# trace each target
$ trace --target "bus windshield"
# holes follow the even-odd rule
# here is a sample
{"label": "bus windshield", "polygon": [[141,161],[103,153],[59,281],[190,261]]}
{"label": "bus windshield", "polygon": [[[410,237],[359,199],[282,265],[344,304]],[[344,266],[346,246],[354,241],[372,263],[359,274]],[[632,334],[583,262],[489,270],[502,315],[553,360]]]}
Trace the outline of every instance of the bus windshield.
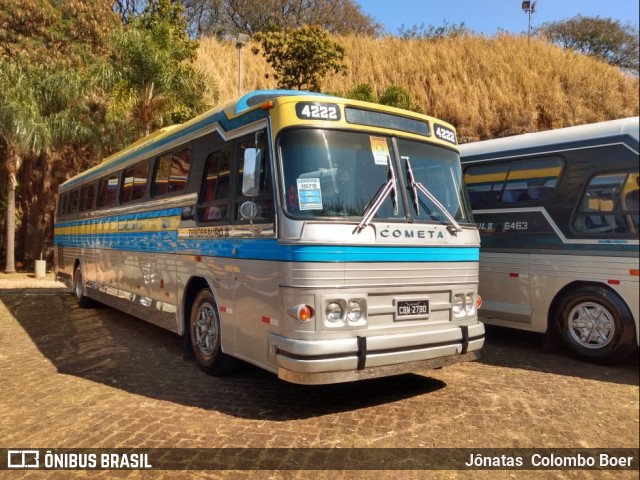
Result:
{"label": "bus windshield", "polygon": [[[457,154],[450,150],[411,140],[397,139],[398,150],[402,160],[399,164],[393,155],[392,137],[343,131],[315,129],[291,129],[280,133],[278,147],[282,165],[286,211],[292,216],[305,218],[324,217],[349,217],[360,218],[371,210],[370,205],[384,197],[383,201],[375,210],[374,219],[404,221],[409,217],[415,220],[437,223],[448,223],[447,217],[425,196],[420,193],[417,209],[410,191],[407,196],[401,191],[400,176],[404,177],[404,184],[408,186],[406,164],[409,159],[416,182],[420,183],[438,199],[457,222],[470,223],[469,209],[464,202],[462,176]],[[396,183],[386,196],[382,195],[389,182]],[[405,205],[410,205],[410,211],[406,212]]]}

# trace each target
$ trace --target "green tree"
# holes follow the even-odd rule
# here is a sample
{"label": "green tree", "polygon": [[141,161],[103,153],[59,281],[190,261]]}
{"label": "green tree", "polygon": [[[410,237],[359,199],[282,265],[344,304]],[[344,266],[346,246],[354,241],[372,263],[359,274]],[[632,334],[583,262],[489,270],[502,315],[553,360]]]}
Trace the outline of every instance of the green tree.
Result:
{"label": "green tree", "polygon": [[0,60],[0,139],[5,149],[5,167],[7,176],[6,255],[5,272],[15,272],[16,191],[18,184],[17,178],[20,169],[25,162],[40,154],[48,154],[72,140],[78,141],[88,137],[90,130],[83,125],[79,115],[73,111],[79,98],[82,98],[81,83],[75,72],[68,70],[48,71],[28,67],[17,62],[7,62]]}
{"label": "green tree", "polygon": [[414,99],[410,93],[406,88],[394,85],[390,85],[383,90],[378,97],[371,84],[364,83],[354,87],[345,94],[345,97],[353,99],[395,107],[420,113],[424,113],[422,108]]}
{"label": "green tree", "polygon": [[609,64],[637,73],[639,65],[639,30],[629,24],[624,25],[619,21],[608,18],[592,17],[586,17],[579,15],[566,21],[545,23],[538,29],[537,33],[563,49],[570,49],[599,58]]}
{"label": "green tree", "polygon": [[[343,47],[330,39],[327,32],[318,26],[303,26],[292,30],[263,32],[256,34],[254,38],[260,43],[264,56],[275,72],[273,76],[278,82],[278,88],[319,91],[322,78],[329,72],[341,73],[347,70],[343,62],[345,52]],[[251,50],[257,55],[261,50],[255,47]]]}
{"label": "green tree", "polygon": [[474,32],[467,28],[464,22],[457,24],[449,24],[448,22],[444,21],[442,26],[437,27],[432,25],[426,27],[424,23],[419,25],[415,23],[412,27],[406,28],[403,24],[398,30],[399,36],[404,39],[435,39],[451,37],[456,38],[470,35]]}
{"label": "green tree", "polygon": [[137,127],[137,134],[147,135],[154,129],[167,125],[185,121],[208,108],[203,99],[203,95],[214,88],[204,73],[193,66],[197,50],[197,43],[189,38],[182,5],[168,0],[159,0],[151,3],[141,16],[134,19],[125,29],[115,32],[112,39],[114,47],[111,62],[99,72],[105,88],[112,88],[112,98],[108,119],[130,118]]}

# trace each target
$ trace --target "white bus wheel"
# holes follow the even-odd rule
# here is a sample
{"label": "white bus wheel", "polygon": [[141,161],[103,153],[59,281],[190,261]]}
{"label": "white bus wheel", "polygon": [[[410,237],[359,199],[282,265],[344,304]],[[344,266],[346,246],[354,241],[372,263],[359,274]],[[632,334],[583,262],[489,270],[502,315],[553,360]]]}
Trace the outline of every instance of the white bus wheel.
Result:
{"label": "white bus wheel", "polygon": [[606,364],[619,363],[632,353],[636,345],[634,320],[627,307],[617,295],[601,287],[595,286],[584,286],[570,292],[564,297],[559,307],[561,334],[566,345],[575,355],[584,360],[595,363]]}
{"label": "white bus wheel", "polygon": [[221,333],[220,320],[214,297],[209,290],[203,289],[196,295],[191,311],[189,326],[190,338],[193,351],[200,368],[208,374],[218,376],[230,373],[235,369],[236,363],[235,359],[223,353],[221,346]]}

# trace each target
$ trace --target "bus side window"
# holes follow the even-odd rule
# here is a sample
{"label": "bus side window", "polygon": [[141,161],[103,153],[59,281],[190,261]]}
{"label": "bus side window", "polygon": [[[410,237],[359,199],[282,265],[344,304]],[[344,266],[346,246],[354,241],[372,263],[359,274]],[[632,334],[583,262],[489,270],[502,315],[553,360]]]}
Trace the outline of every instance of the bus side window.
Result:
{"label": "bus side window", "polygon": [[202,222],[220,222],[229,219],[228,211],[229,209],[229,189],[231,172],[230,155],[230,151],[226,149],[211,154],[206,163],[205,171],[203,177],[203,183],[200,195],[200,203],[198,207],[198,219]]}
{"label": "bus side window", "polygon": [[[275,216],[269,158],[268,151],[268,147],[265,134],[259,136],[259,141],[257,146],[253,138],[250,140],[238,143],[237,148],[238,173],[236,184],[236,221],[247,221],[241,217],[240,210],[240,205],[245,202],[250,201],[254,202],[258,209],[257,216],[252,220],[255,222],[270,222],[274,221]],[[260,151],[261,159],[261,166],[259,182],[259,192],[257,196],[253,197],[246,197],[242,195],[243,174],[242,165],[243,165],[244,153],[247,148],[256,148]]]}
{"label": "bus side window", "polygon": [[473,208],[481,208],[487,205],[494,205],[500,203],[500,196],[503,189],[509,167],[508,163],[500,165],[471,167],[466,170],[464,178]]}
{"label": "bus side window", "polygon": [[594,176],[589,182],[581,201],[573,223],[574,227],[578,232],[590,234],[626,234],[637,230],[637,211],[625,204],[626,198],[623,193],[633,193],[633,188],[627,188],[630,179],[638,173],[608,173]]}
{"label": "bus side window", "polygon": [[93,209],[95,200],[95,184],[89,184],[82,187],[80,193],[79,211],[84,211]]}
{"label": "bus side window", "polygon": [[123,171],[123,179],[122,188],[120,194],[120,202],[123,203],[138,200],[144,197],[146,190],[148,171],[148,162],[143,162]]}
{"label": "bus side window", "polygon": [[97,208],[109,207],[115,205],[117,201],[117,195],[119,179],[117,175],[110,175],[112,176],[105,177],[100,180],[98,184]]}
{"label": "bus side window", "polygon": [[76,213],[78,212],[79,200],[79,190],[77,189],[72,191],[69,195],[69,202],[68,209],[67,213],[70,214]]}
{"label": "bus side window", "polygon": [[179,192],[186,188],[192,155],[190,147],[184,149],[163,155],[157,158],[156,163],[156,170],[152,188],[152,196],[157,196],[170,193]]}
{"label": "bus side window", "polygon": [[60,199],[60,203],[59,207],[58,214],[59,217],[63,217],[67,215],[67,210],[69,195],[67,194],[63,194]]}

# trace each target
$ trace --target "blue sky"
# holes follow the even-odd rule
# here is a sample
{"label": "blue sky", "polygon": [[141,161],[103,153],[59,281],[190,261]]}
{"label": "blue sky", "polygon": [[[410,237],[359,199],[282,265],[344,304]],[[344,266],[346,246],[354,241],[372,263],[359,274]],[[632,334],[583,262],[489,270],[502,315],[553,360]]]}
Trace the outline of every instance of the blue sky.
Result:
{"label": "blue sky", "polygon": [[[493,35],[501,29],[514,33],[526,33],[528,18],[521,8],[522,0],[367,0],[357,0],[364,12],[383,25],[387,33],[396,35],[403,24],[406,29],[419,24],[441,26],[446,21],[450,24],[458,24],[464,22],[467,27],[479,33]],[[565,20],[580,14],[584,16],[597,16],[619,20],[624,24],[629,23],[637,27],[639,14],[639,0],[538,0],[536,10],[532,17],[532,27],[536,27],[545,22]]]}

